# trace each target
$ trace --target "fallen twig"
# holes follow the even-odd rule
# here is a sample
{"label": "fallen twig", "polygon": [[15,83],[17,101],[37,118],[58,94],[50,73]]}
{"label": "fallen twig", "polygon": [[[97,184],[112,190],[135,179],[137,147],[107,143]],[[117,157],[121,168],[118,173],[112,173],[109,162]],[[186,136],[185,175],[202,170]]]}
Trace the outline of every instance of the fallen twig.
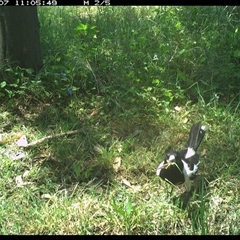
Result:
{"label": "fallen twig", "polygon": [[72,130],[74,131],[70,131],[62,133],[55,134],[44,137],[30,143],[25,146],[26,147],[30,147],[38,144],[48,139],[51,139],[64,136],[76,134],[82,131],[83,130]]}

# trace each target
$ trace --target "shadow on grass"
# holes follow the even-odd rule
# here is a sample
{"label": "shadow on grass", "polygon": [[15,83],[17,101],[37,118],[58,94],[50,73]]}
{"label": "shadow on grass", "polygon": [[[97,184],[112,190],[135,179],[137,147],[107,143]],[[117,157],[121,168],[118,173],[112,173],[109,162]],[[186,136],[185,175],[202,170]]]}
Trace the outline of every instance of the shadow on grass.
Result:
{"label": "shadow on grass", "polygon": [[[41,186],[46,185],[45,190],[54,189],[55,184],[68,186],[77,183],[85,183],[94,180],[103,184],[110,182],[114,179],[116,175],[113,169],[113,162],[118,154],[118,149],[114,146],[115,142],[119,142],[123,144],[125,153],[129,153],[143,146],[150,148],[153,134],[156,134],[157,126],[152,122],[144,122],[144,119],[126,118],[120,114],[116,117],[107,114],[104,109],[97,114],[92,114],[96,109],[96,105],[90,106],[82,106],[81,100],[76,100],[72,101],[68,100],[60,102],[56,101],[49,101],[49,103],[26,103],[23,101],[17,105],[13,106],[11,111],[11,118],[4,128],[10,132],[14,129],[25,127],[29,144],[30,143],[43,137],[75,130],[80,130],[76,135],[58,137],[44,141],[26,149],[29,154],[29,160],[33,165],[39,167],[39,171],[37,176],[35,176],[37,185]],[[135,136],[136,142],[131,141]],[[149,168],[144,171],[149,172]],[[139,133],[144,132],[143,136]]]}
{"label": "shadow on grass", "polygon": [[203,175],[200,175],[195,179],[194,184],[190,192],[185,191],[178,196],[174,196],[172,200],[173,204],[183,210],[188,209],[190,212],[192,207],[188,208],[191,203],[191,201],[202,201],[200,200],[207,196],[208,192],[208,187],[211,181],[214,181],[215,179],[214,175],[208,175],[207,177]]}

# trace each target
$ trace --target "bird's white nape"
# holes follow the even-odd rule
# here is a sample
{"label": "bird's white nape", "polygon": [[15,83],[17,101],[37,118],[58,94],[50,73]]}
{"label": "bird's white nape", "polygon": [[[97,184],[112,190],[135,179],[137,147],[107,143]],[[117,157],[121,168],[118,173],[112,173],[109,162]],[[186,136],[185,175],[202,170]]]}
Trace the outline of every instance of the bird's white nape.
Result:
{"label": "bird's white nape", "polygon": [[191,157],[196,154],[195,153],[195,152],[193,148],[189,148],[188,147],[187,152],[185,156],[186,160],[187,159]]}
{"label": "bird's white nape", "polygon": [[174,155],[170,155],[168,161],[172,161],[175,160],[175,156]]}

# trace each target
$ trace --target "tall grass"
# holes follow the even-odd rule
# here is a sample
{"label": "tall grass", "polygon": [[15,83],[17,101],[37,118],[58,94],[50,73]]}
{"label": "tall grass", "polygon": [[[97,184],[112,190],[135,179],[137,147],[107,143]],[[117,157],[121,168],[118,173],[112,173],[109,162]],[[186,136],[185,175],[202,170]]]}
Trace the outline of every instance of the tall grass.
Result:
{"label": "tall grass", "polygon": [[[8,139],[21,133],[26,135],[29,142],[52,134],[80,129],[79,133],[68,137],[58,137],[26,149],[21,149],[27,156],[23,159],[14,162],[6,153],[16,153],[20,151],[12,140],[0,147],[1,160],[0,171],[0,207],[0,234],[167,234],[171,235],[188,234],[239,234],[240,225],[239,184],[239,93],[238,86],[239,68],[239,7],[169,7],[70,7],[58,7],[38,8],[39,19],[41,28],[41,42],[45,68],[36,76],[32,76],[30,69],[10,68],[0,71],[7,85],[1,85],[1,100],[0,126],[2,139]],[[209,130],[199,150],[201,157],[200,170],[197,179],[193,183],[193,190],[190,195],[186,194],[184,187],[173,188],[156,177],[155,170],[168,148],[180,149],[186,142],[191,124],[197,121],[202,121],[209,126]],[[20,184],[19,177],[24,181]]]}

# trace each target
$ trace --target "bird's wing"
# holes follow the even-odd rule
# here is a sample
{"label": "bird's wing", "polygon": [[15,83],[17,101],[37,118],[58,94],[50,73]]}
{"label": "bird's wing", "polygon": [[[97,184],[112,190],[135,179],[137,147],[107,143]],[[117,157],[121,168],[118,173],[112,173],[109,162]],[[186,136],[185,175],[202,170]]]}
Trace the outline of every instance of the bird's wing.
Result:
{"label": "bird's wing", "polygon": [[181,160],[185,162],[185,164],[186,162],[190,170],[193,170],[194,166],[194,165],[198,165],[199,163],[199,155],[196,153],[192,156],[188,158],[186,158],[186,156],[188,149],[184,149],[184,150],[179,151],[180,157],[181,155]]}

